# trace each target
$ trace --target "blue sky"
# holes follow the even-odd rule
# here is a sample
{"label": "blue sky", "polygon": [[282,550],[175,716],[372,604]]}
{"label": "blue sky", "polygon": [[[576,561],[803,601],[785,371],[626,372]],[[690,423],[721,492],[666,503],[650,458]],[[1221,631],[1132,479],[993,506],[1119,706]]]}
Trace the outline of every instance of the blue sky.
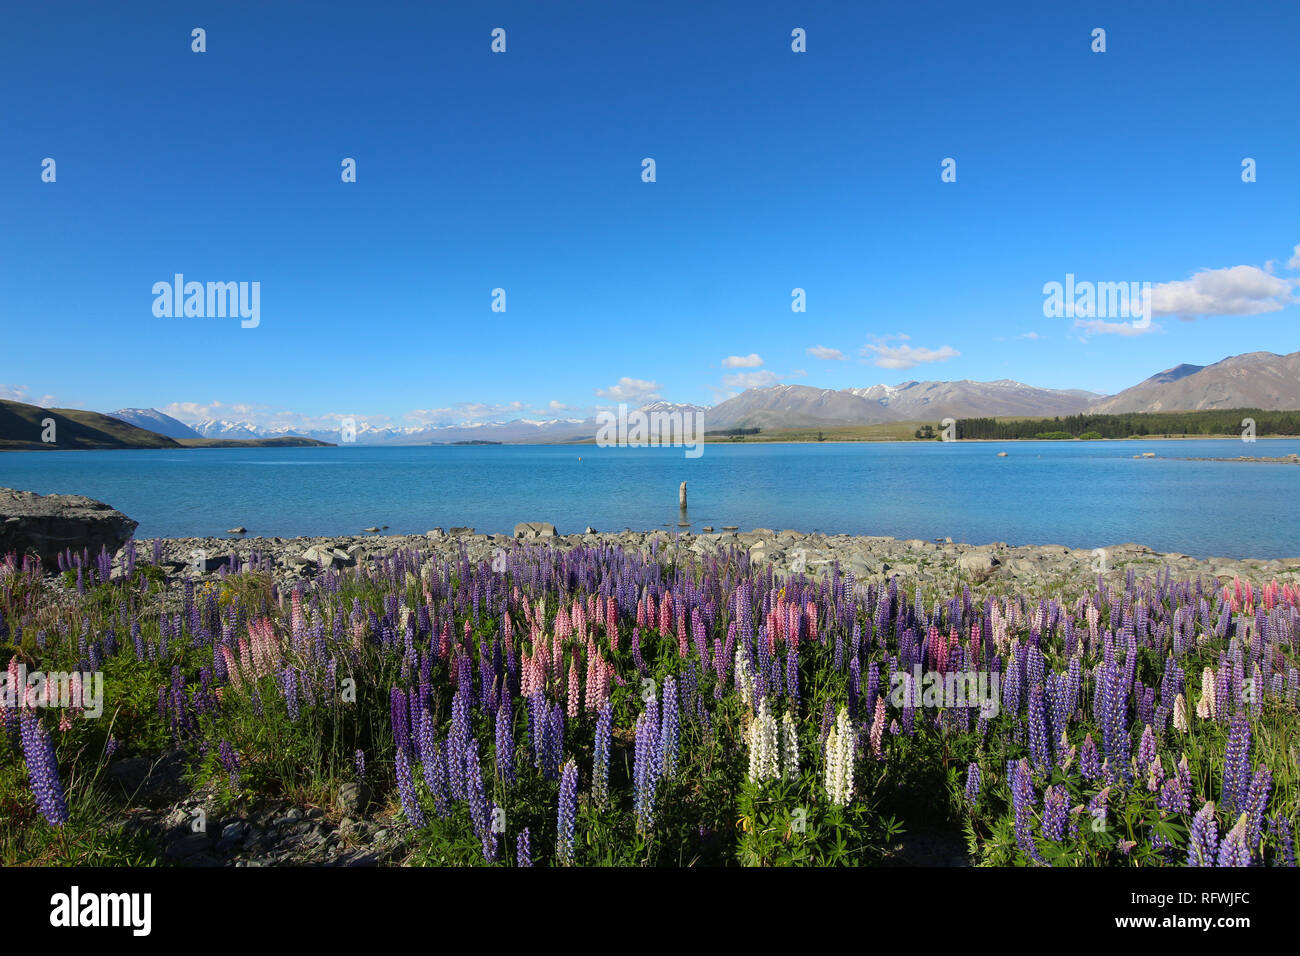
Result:
{"label": "blue sky", "polygon": [[[150,406],[195,417],[318,422],[349,414],[404,425],[488,418],[579,416],[625,397],[711,403],[748,385],[780,381],[835,388],[922,379],[1018,379],[1035,385],[1116,391],[1179,362],[1206,364],[1243,351],[1296,351],[1300,257],[1300,143],[1295,103],[1297,5],[1090,4],[1086,10],[1034,3],[747,4],[471,3],[128,3],[11,4],[0,22],[0,396],[104,410]],[[1072,274],[1090,281],[1151,281],[1157,290],[1151,327],[1043,316],[1043,284]],[[152,286],[181,272],[190,280],[260,282],[260,324],[245,330],[235,318],[156,318]],[[343,157],[357,160],[357,183],[340,182]],[[957,160],[957,182],[941,183],[941,160]],[[205,28],[207,52],[191,52],[192,28]],[[790,311],[793,288],[806,289],[807,312]],[[793,28],[806,29],[807,53],[791,51]],[[1257,182],[1242,183],[1242,158],[1256,160]],[[506,29],[506,53],[490,51],[494,27]],[[1093,28],[1106,29],[1106,53],[1091,52]],[[642,158],[655,158],[657,182],[642,182]],[[56,182],[41,182],[43,158],[56,159]],[[493,288],[506,289],[506,312],[491,311]]]}

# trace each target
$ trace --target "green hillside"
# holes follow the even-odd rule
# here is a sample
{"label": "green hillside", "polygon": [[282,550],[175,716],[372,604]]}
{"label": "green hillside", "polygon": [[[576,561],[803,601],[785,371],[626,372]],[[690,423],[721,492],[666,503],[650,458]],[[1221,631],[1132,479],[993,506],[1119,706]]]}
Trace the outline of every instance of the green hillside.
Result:
{"label": "green hillside", "polygon": [[[48,408],[0,399],[0,449],[71,450],[138,448],[177,448],[182,447],[174,440],[102,414],[83,410]],[[41,441],[49,418],[53,420],[55,441],[51,443]]]}

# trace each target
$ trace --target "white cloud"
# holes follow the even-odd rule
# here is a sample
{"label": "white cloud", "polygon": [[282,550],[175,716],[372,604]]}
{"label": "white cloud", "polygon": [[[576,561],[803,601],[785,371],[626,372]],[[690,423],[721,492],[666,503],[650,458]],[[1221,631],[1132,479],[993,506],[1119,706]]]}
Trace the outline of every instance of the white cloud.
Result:
{"label": "white cloud", "polygon": [[[892,346],[880,344],[888,339],[882,339],[875,343],[869,343],[863,347],[861,354],[865,356],[874,356],[873,364],[879,367],[898,370],[909,369],[919,364],[945,361],[951,358],[959,356],[960,352],[946,345],[936,349],[906,345]],[[889,338],[908,339],[905,334]]]}
{"label": "white cloud", "polygon": [[1294,248],[1294,255],[1289,259],[1287,264],[1290,269],[1296,270],[1300,270],[1300,244],[1297,244]]}
{"label": "white cloud", "polygon": [[[1151,287],[1150,301],[1151,315],[1173,315],[1191,321],[1198,316],[1255,315],[1278,311],[1298,300],[1292,295],[1294,282],[1271,275],[1257,266],[1241,265],[1227,268],[1201,270],[1189,279],[1156,284]],[[1294,268],[1300,256],[1298,252],[1290,264]]]}
{"label": "white cloud", "polygon": [[806,353],[816,358],[824,360],[836,360],[843,361],[847,357],[838,349],[817,345],[806,349]]}
{"label": "white cloud", "polygon": [[35,405],[41,407],[50,407],[58,404],[55,396],[51,394],[45,394],[38,399],[31,396],[29,387],[24,385],[10,385],[0,384],[0,398],[25,404]]}
{"label": "white cloud", "polygon": [[1149,324],[1141,327],[1129,322],[1108,322],[1102,319],[1075,319],[1074,328],[1081,329],[1084,337],[1079,341],[1086,341],[1086,336],[1112,334],[1129,337],[1142,335],[1162,330],[1158,324]]}
{"label": "white cloud", "polygon": [[626,377],[620,377],[618,384],[607,388],[596,388],[596,394],[601,397],[621,402],[628,402],[659,399],[658,391],[662,386],[656,382]]}
{"label": "white cloud", "polygon": [[405,420],[418,425],[441,425],[500,420],[504,417],[526,411],[528,407],[526,403],[514,401],[505,403],[459,402],[446,407],[410,410],[402,416]]}
{"label": "white cloud", "polygon": [[745,389],[770,386],[779,382],[779,376],[770,370],[759,370],[761,371],[739,373],[723,376],[724,387],[732,389]]}
{"label": "white cloud", "polygon": [[729,356],[722,361],[723,368],[755,368],[763,365],[763,360],[757,353],[752,353],[747,356]]}
{"label": "white cloud", "polygon": [[1042,338],[1040,334],[1034,331],[1028,332],[1015,336],[1016,339],[1033,340],[1038,340]]}
{"label": "white cloud", "polygon": [[548,404],[547,409],[552,412],[565,411],[570,410],[570,406],[557,400],[551,400]]}

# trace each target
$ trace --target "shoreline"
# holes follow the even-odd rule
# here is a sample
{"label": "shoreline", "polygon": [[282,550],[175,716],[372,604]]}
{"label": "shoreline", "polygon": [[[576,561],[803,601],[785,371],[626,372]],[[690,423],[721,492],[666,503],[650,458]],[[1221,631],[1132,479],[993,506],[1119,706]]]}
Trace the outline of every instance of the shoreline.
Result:
{"label": "shoreline", "polygon": [[[689,560],[731,556],[770,566],[778,577],[804,573],[815,578],[828,575],[836,565],[863,583],[896,577],[915,584],[941,588],[1006,586],[1037,591],[1084,585],[1095,587],[1098,579],[1121,579],[1131,568],[1140,575],[1169,569],[1175,578],[1202,577],[1229,584],[1235,577],[1263,583],[1273,579],[1300,585],[1300,556],[1282,559],[1197,558],[1177,552],[1161,552],[1131,541],[1092,549],[1051,544],[1011,545],[1001,541],[981,544],[840,534],[833,535],[758,528],[747,531],[701,532],[667,530],[510,535],[477,533],[470,528],[435,529],[425,534],[264,537],[250,536],[159,538],[162,562],[177,573],[195,573],[195,551],[203,551],[201,576],[216,576],[232,565],[244,566],[260,553],[263,569],[282,579],[306,579],[325,571],[351,569],[394,551],[417,550],[434,561],[459,556],[463,549],[470,562],[492,561],[499,551],[541,547],[566,551],[585,546],[613,546],[659,560]],[[152,539],[136,539],[136,565],[152,562]],[[116,568],[125,563],[125,548],[114,558]]]}

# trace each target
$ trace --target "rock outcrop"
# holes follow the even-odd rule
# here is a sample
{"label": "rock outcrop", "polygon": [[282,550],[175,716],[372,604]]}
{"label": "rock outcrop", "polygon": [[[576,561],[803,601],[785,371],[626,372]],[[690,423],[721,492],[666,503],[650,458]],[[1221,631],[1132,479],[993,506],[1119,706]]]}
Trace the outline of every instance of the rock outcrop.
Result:
{"label": "rock outcrop", "polygon": [[0,487],[0,555],[12,552],[37,554],[46,570],[57,569],[57,555],[69,549],[78,554],[84,550],[95,556],[105,547],[113,555],[130,539],[138,523],[105,503],[78,495],[44,495]]}

